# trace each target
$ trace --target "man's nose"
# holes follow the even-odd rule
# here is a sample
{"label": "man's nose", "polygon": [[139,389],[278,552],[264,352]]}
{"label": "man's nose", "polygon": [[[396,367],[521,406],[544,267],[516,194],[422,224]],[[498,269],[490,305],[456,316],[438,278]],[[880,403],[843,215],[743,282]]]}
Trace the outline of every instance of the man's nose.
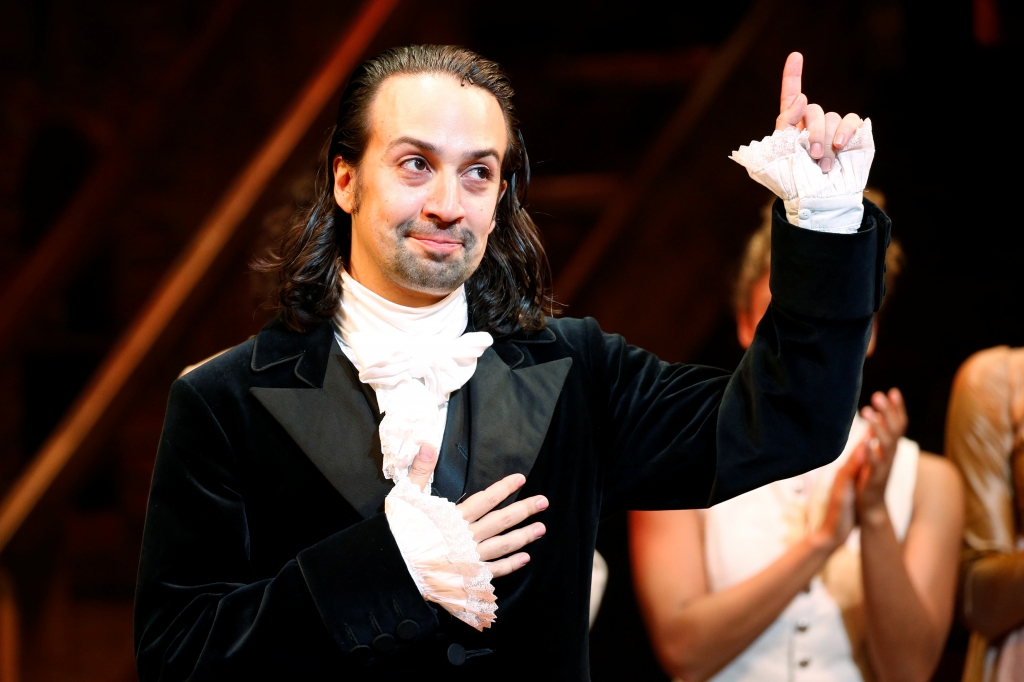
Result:
{"label": "man's nose", "polygon": [[434,182],[424,208],[425,217],[431,221],[450,225],[457,223],[465,217],[465,212],[461,203],[461,187],[459,183],[458,173],[440,173]]}

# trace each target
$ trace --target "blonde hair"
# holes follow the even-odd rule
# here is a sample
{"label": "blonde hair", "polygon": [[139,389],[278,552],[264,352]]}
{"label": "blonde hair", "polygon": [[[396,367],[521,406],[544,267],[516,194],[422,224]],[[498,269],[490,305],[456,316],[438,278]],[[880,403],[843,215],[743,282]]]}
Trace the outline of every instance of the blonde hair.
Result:
{"label": "blonde hair", "polygon": [[[770,269],[771,255],[772,208],[776,200],[774,196],[762,209],[762,225],[750,238],[744,250],[733,291],[733,307],[738,314],[749,311],[751,287]],[[891,294],[897,277],[903,268],[905,261],[904,251],[896,239],[892,238],[886,254],[884,279],[887,293]],[[877,189],[869,188],[864,191],[881,210],[885,209],[885,195]]]}

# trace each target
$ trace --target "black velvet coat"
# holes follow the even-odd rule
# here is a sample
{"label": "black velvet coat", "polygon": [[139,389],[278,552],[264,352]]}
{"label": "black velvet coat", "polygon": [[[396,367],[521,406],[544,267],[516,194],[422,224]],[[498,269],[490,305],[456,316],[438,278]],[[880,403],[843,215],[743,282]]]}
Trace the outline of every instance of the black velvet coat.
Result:
{"label": "black velvet coat", "polygon": [[545,494],[551,507],[532,519],[546,523],[547,535],[527,548],[533,560],[523,569],[494,581],[499,608],[494,626],[480,634],[420,598],[381,512],[391,482],[382,479],[376,411],[326,325],[301,335],[273,322],[252,338],[173,383],[152,483],[137,589],[135,640],[140,679],[153,680],[588,679],[588,612],[592,559],[599,518],[622,509],[702,508],[760,486],[822,466],[842,452],[856,408],[872,313],[880,306],[889,220],[867,201],[864,224],[854,235],[830,235],[788,225],[776,204],[771,281],[773,301],[736,373],[667,363],[600,330],[594,319],[550,319],[545,330],[497,341],[481,358],[469,386],[469,459],[466,493],[471,495],[513,471],[528,476],[519,496]]}

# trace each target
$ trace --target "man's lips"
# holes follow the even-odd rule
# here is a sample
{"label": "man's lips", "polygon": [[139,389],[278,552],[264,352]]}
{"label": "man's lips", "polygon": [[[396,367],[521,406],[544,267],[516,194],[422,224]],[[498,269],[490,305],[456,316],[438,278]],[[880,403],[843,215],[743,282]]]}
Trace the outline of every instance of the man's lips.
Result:
{"label": "man's lips", "polygon": [[462,242],[453,238],[442,236],[420,236],[410,235],[409,238],[418,242],[426,248],[436,251],[446,253],[451,253],[462,247]]}

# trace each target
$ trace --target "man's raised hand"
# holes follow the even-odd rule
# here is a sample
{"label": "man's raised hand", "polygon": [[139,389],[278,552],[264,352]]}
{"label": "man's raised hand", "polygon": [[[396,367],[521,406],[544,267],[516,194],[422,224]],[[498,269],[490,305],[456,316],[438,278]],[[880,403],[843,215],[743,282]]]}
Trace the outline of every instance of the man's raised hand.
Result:
{"label": "man's raised hand", "polygon": [[[512,474],[473,495],[457,506],[469,527],[477,544],[477,551],[494,577],[504,576],[526,565],[531,560],[527,553],[517,551],[544,535],[546,531],[544,524],[539,522],[505,533],[508,529],[520,523],[529,517],[547,508],[548,500],[543,496],[536,496],[518,501],[501,510],[494,511],[495,507],[525,484],[525,477],[521,474]],[[438,458],[435,449],[428,445],[422,445],[410,469],[409,480],[425,492]]]}
{"label": "man's raised hand", "polygon": [[782,130],[790,126],[794,126],[802,130],[804,117],[808,102],[807,97],[802,92],[802,78],[803,56],[798,52],[793,52],[788,57],[784,67],[780,99],[780,113],[776,121],[776,130]]}
{"label": "man's raised hand", "polygon": [[863,122],[857,114],[851,113],[843,117],[834,112],[826,113],[820,105],[807,102],[808,98],[802,92],[802,79],[803,57],[799,52],[793,52],[789,56],[784,67],[780,99],[780,113],[776,120],[776,130],[782,130],[790,126],[808,130],[811,157],[815,159],[823,172],[829,172],[832,168],[836,154],[845,146]]}

